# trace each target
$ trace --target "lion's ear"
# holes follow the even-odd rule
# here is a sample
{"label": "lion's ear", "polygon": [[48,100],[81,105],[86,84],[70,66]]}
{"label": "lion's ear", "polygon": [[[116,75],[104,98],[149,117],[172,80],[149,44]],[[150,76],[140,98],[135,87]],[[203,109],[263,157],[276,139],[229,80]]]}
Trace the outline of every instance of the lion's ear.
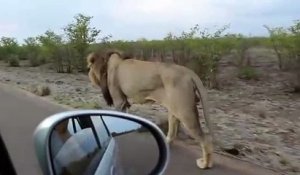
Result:
{"label": "lion's ear", "polygon": [[[88,58],[88,67],[89,69],[91,65],[100,63],[101,65],[100,61],[101,62],[104,60],[105,63],[105,60],[101,54],[97,52],[93,52],[93,54],[92,52]],[[104,62],[103,64],[105,64]]]}
{"label": "lion's ear", "polygon": [[93,64],[94,64],[95,60],[95,59],[94,55],[92,58],[91,56],[90,63]]}
{"label": "lion's ear", "polygon": [[96,58],[95,57],[95,53],[90,53],[87,57],[87,67],[90,68],[92,64],[94,64]]}

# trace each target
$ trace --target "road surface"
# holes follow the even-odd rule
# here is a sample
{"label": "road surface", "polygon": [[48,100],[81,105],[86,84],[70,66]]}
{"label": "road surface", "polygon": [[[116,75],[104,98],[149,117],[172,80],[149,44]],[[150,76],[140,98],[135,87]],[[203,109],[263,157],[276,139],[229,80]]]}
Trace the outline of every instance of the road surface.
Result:
{"label": "road surface", "polygon": [[[35,155],[32,135],[36,126],[46,117],[55,113],[67,110],[68,109],[33,95],[27,92],[22,91],[0,83],[0,129],[7,146],[18,175],[37,175],[42,174]],[[184,174],[191,175],[220,175],[218,174],[227,175],[275,175],[275,172],[261,168],[258,166],[245,162],[219,155],[215,155],[215,165],[212,169],[206,170],[200,170],[196,167],[195,160],[199,154],[197,150],[187,148],[179,142],[175,143],[171,148],[170,161],[165,175],[180,175]]]}

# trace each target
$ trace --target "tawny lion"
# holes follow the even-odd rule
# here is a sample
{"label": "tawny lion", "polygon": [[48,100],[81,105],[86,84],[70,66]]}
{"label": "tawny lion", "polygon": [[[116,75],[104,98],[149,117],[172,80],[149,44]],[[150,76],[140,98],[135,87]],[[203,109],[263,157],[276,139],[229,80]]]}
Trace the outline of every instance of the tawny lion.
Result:
{"label": "tawny lion", "polygon": [[[209,120],[209,109],[207,97],[207,93],[199,77],[191,70],[183,66],[167,63],[143,61],[135,59],[132,57],[124,57],[120,52],[112,51],[104,55],[95,52],[91,53],[87,56],[87,60],[89,71],[89,78],[93,85],[99,86],[108,105],[114,105],[116,110],[125,112],[130,106],[129,99],[136,103],[142,104],[150,101],[159,103],[168,109],[168,125],[167,142],[171,143],[176,137],[179,124],[180,121],[191,136],[200,143],[202,150],[203,157],[195,161],[200,169],[211,168],[213,164],[212,157],[213,152],[212,135],[212,131]],[[201,128],[196,104],[201,98],[204,115],[210,134],[206,135]]]}

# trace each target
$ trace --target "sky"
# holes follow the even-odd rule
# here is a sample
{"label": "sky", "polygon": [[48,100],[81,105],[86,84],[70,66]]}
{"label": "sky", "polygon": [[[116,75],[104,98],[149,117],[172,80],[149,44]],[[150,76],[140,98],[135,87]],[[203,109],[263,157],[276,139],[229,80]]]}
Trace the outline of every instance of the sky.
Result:
{"label": "sky", "polygon": [[73,17],[79,13],[93,17],[91,23],[91,25],[102,31],[100,36],[111,34],[114,40],[134,40],[142,38],[150,39],[162,39],[169,32],[179,34],[183,31],[187,31],[196,24],[199,24],[201,28],[208,28],[212,31],[217,28],[229,24],[231,25],[227,32],[241,33],[247,35],[263,36],[267,35],[267,30],[262,26],[265,24],[273,27],[280,26],[287,26],[292,25],[294,20],[300,19],[300,0],[0,0],[0,36],[15,37],[21,43],[25,38],[42,34],[49,29],[59,34],[63,33],[62,28],[73,21]]}

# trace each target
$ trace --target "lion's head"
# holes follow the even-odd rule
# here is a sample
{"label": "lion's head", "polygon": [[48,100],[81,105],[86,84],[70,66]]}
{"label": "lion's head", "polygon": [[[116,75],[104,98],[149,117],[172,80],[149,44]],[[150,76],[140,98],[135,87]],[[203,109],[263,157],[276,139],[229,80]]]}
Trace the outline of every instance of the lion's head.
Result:
{"label": "lion's head", "polygon": [[103,95],[104,98],[106,102],[109,106],[113,105],[113,101],[110,93],[108,88],[107,77],[107,66],[109,59],[112,54],[117,54],[123,59],[128,59],[133,57],[129,54],[124,54],[123,52],[116,50],[108,50],[108,51],[100,53],[101,52],[93,52],[89,54],[88,55],[86,59],[87,59],[87,66],[89,69],[89,77],[90,81],[97,85],[101,88]]}

